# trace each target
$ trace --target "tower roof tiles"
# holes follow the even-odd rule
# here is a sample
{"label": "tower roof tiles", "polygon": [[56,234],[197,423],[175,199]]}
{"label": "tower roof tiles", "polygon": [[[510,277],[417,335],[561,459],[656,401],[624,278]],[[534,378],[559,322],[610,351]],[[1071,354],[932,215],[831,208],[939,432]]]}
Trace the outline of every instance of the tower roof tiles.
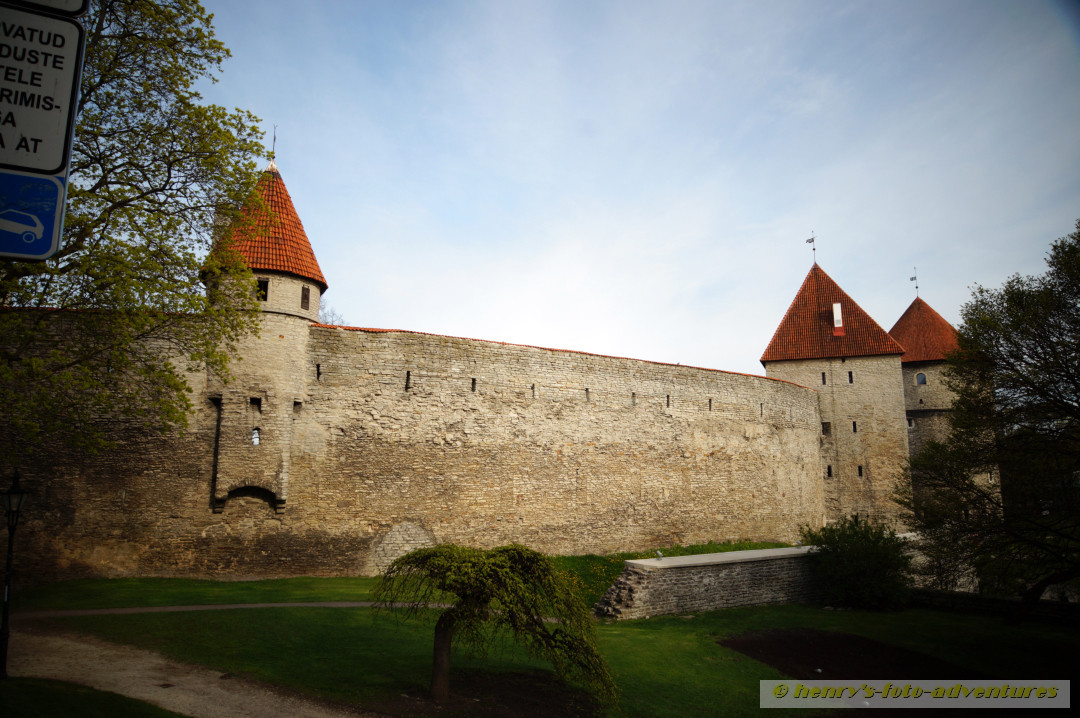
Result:
{"label": "tower roof tiles", "polygon": [[906,351],[901,358],[902,363],[944,360],[947,354],[959,348],[955,329],[939,314],[918,296],[907,309],[889,332],[891,336],[903,345]]}
{"label": "tower roof tiles", "polygon": [[[808,274],[761,358],[761,363],[776,361],[904,354],[904,347],[888,334],[815,263]],[[842,334],[834,331],[833,304],[841,304]]]}
{"label": "tower roof tiles", "polygon": [[230,230],[234,248],[242,255],[251,269],[287,273],[318,283],[324,292],[328,285],[323,275],[302,224],[275,163],[272,159],[259,179],[251,198],[241,209],[241,218]]}

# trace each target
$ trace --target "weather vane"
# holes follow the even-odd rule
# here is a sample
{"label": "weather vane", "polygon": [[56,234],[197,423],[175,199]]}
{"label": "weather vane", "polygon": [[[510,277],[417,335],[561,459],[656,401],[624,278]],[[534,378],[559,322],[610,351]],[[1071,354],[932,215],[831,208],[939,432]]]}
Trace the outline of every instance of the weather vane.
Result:
{"label": "weather vane", "polygon": [[916,296],[919,297],[919,288],[917,276],[917,267],[913,268],[914,274],[910,277],[909,281],[915,282]]}
{"label": "weather vane", "polygon": [[812,237],[804,241],[812,246],[813,255],[815,264],[816,264],[816,251],[815,234],[812,230]]}
{"label": "weather vane", "polygon": [[272,146],[271,159],[276,159],[276,130],[277,126],[276,123],[273,127],[273,135]]}

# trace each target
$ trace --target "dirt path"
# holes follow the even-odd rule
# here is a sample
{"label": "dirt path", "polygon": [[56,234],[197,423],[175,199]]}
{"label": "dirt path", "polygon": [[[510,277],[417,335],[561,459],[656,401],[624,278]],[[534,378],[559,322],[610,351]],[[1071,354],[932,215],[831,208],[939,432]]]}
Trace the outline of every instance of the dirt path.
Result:
{"label": "dirt path", "polygon": [[152,652],[111,643],[82,635],[32,632],[18,629],[12,631],[7,668],[11,677],[38,677],[69,681],[135,698],[175,712],[198,718],[380,718],[382,714],[347,709],[284,693],[256,682],[177,662]]}

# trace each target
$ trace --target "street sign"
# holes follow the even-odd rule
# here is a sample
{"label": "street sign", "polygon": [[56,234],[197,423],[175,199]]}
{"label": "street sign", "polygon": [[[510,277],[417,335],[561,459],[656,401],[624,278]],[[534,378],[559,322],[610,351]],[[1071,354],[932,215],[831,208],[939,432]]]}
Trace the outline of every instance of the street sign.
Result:
{"label": "street sign", "polygon": [[85,13],[88,7],[89,0],[22,0],[21,5],[35,6],[47,11],[70,16],[79,16]]}
{"label": "street sign", "polygon": [[49,176],[5,170],[0,172],[0,257],[28,260],[44,260],[55,254],[58,249],[63,226],[66,191],[66,176]]}
{"label": "street sign", "polygon": [[66,174],[80,79],[84,31],[78,21],[0,4],[0,167],[52,175]]}

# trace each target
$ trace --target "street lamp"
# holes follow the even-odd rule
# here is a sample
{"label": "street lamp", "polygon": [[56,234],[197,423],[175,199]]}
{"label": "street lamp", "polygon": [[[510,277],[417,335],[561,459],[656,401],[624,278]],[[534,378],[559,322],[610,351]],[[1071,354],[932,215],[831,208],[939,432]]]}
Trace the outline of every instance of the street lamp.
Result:
{"label": "street lamp", "polygon": [[7,652],[9,640],[9,615],[10,581],[12,569],[13,549],[13,536],[18,521],[19,513],[27,494],[19,485],[19,474],[16,468],[10,488],[0,494],[5,512],[8,532],[8,539],[2,612],[0,619],[0,680],[7,679]]}

